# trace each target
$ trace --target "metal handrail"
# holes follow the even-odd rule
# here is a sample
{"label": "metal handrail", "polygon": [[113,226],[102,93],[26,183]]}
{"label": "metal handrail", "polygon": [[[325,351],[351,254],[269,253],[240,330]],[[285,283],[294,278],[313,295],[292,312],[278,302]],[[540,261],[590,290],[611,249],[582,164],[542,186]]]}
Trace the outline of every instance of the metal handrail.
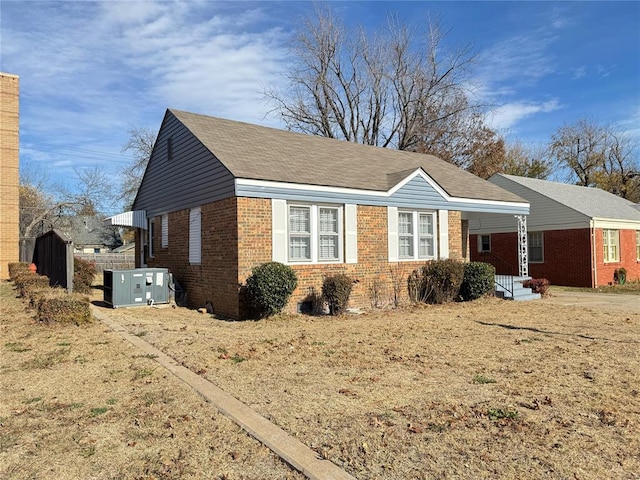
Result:
{"label": "metal handrail", "polygon": [[490,252],[482,252],[483,262],[492,264],[496,270],[495,279],[495,284],[503,289],[513,297],[514,291],[514,278],[517,274],[516,268],[512,265],[500,258]]}

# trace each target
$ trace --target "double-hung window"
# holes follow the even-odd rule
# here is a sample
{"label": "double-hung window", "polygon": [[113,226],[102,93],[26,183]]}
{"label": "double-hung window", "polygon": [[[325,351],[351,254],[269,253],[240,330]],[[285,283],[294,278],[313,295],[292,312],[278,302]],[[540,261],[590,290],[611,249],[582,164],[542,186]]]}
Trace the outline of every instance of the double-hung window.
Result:
{"label": "double-hung window", "polygon": [[603,229],[603,244],[604,262],[620,262],[619,235],[619,231],[611,229]]}
{"label": "double-hung window", "polygon": [[529,232],[527,241],[528,243],[528,261],[531,263],[541,263],[544,261],[543,246],[543,232]]}
{"label": "double-hung window", "polygon": [[435,212],[405,211],[398,211],[398,258],[402,260],[427,259],[431,259],[435,258],[436,246],[436,237],[435,233],[436,221]]}
{"label": "double-hung window", "polygon": [[636,260],[639,261],[640,261],[640,230],[637,230],[636,233]]}
{"label": "double-hung window", "polygon": [[288,260],[293,263],[304,262],[339,262],[342,258],[342,211],[340,207],[312,205],[288,205]]}

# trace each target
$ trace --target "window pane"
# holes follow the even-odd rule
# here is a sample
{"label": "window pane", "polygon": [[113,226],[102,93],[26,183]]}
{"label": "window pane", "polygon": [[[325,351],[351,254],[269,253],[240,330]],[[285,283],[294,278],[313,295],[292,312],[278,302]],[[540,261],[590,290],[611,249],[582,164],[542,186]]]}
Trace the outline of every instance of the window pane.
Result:
{"label": "window pane", "polygon": [[311,258],[310,237],[298,236],[291,236],[289,241],[290,247],[290,260],[294,261],[297,260],[308,260]]}
{"label": "window pane", "polygon": [[404,212],[400,212],[399,215],[398,230],[400,234],[406,234],[411,235],[413,232],[412,217],[411,213]]}
{"label": "window pane", "polygon": [[338,210],[333,208],[319,208],[319,231],[321,234],[326,233],[338,233]]}
{"label": "window pane", "polygon": [[419,222],[420,222],[419,229],[420,235],[433,235],[433,216],[431,215],[421,214]]}
{"label": "window pane", "polygon": [[338,235],[321,235],[319,242],[319,260],[338,260]]}
{"label": "window pane", "polygon": [[413,244],[412,237],[403,236],[399,238],[399,258],[413,258]]}
{"label": "window pane", "polygon": [[527,242],[528,240],[528,258],[529,262],[543,262],[543,232],[529,232]]}
{"label": "window pane", "polygon": [[430,237],[420,237],[420,250],[419,254],[420,258],[428,258],[434,256],[433,239]]}
{"label": "window pane", "polygon": [[295,233],[310,233],[310,207],[290,207],[289,223],[290,227],[290,232]]}

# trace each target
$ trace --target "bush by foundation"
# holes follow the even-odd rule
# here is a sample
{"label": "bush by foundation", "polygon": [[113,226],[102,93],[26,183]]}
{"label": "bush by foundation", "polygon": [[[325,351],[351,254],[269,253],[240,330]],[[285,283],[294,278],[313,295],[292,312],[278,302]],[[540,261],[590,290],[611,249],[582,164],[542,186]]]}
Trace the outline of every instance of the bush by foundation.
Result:
{"label": "bush by foundation", "polygon": [[284,308],[297,285],[297,276],[291,267],[278,262],[268,262],[253,269],[251,276],[247,279],[246,286],[246,294],[251,304],[254,314],[259,317],[266,317],[280,313]]}
{"label": "bush by foundation", "polygon": [[20,262],[13,262],[8,264],[9,277],[11,281],[14,281],[16,277],[20,274],[25,273],[30,273],[29,267],[30,263]]}
{"label": "bush by foundation", "polygon": [[471,301],[482,297],[492,293],[495,289],[495,267],[490,264],[482,262],[470,262],[464,264],[464,278],[460,290],[460,294],[464,301]]}
{"label": "bush by foundation", "polygon": [[73,324],[78,325],[90,322],[92,321],[89,299],[83,295],[75,293],[70,294],[61,289],[51,289],[51,291],[41,295],[37,301],[37,319],[42,322],[53,323]]}
{"label": "bush by foundation", "polygon": [[546,294],[550,284],[549,280],[545,278],[541,278],[537,279],[533,279],[527,280],[523,282],[523,287],[527,288],[531,288],[532,293],[539,293],[542,297]]}
{"label": "bush by foundation", "polygon": [[353,284],[353,280],[345,274],[340,274],[334,276],[326,277],[323,282],[322,291],[322,298],[327,302],[329,309],[331,315],[341,315],[346,310]]}

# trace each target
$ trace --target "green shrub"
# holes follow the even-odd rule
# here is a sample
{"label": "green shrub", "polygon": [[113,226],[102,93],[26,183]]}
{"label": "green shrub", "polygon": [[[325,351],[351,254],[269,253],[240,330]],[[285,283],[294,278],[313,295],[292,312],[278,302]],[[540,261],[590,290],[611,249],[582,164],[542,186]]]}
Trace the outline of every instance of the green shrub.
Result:
{"label": "green shrub", "polygon": [[14,281],[16,277],[20,274],[25,273],[30,273],[29,267],[30,263],[20,262],[10,262],[8,266],[9,277],[11,281]]}
{"label": "green shrub", "polygon": [[460,261],[452,259],[446,259],[444,260],[436,260],[428,262],[422,269],[422,282],[420,299],[421,297],[426,303],[439,304],[450,302],[456,299],[459,294],[464,275],[464,264]]}
{"label": "green shrub", "polygon": [[42,322],[50,323],[54,322],[68,324],[74,324],[78,325],[92,321],[89,298],[77,293],[67,293],[62,289],[51,289],[50,292],[41,295],[37,301],[37,319]]}
{"label": "green shrub", "polygon": [[542,297],[546,294],[550,284],[549,280],[545,278],[541,278],[539,279],[530,279],[523,282],[523,287],[527,288],[531,288],[532,293],[539,293]]}
{"label": "green shrub", "polygon": [[247,295],[255,314],[260,317],[267,317],[281,312],[284,308],[297,285],[297,277],[292,268],[281,263],[277,262],[268,262],[253,269],[251,276],[247,279],[246,290]]}
{"label": "green shrub", "polygon": [[460,291],[460,295],[464,301],[472,301],[492,293],[495,289],[495,267],[490,264],[482,262],[470,262],[464,264],[464,275]]}
{"label": "green shrub", "polygon": [[615,270],[613,278],[614,278],[614,284],[624,285],[626,282],[627,274],[627,270],[623,267],[622,267]]}
{"label": "green shrub", "polygon": [[322,292],[322,299],[327,302],[329,309],[331,315],[341,315],[346,310],[353,284],[353,280],[345,274],[341,274],[333,276],[327,277],[323,280]]}
{"label": "green shrub", "polygon": [[85,294],[91,292],[92,285],[96,275],[96,266],[95,262],[88,261],[74,256],[74,267],[73,290],[78,293]]}

